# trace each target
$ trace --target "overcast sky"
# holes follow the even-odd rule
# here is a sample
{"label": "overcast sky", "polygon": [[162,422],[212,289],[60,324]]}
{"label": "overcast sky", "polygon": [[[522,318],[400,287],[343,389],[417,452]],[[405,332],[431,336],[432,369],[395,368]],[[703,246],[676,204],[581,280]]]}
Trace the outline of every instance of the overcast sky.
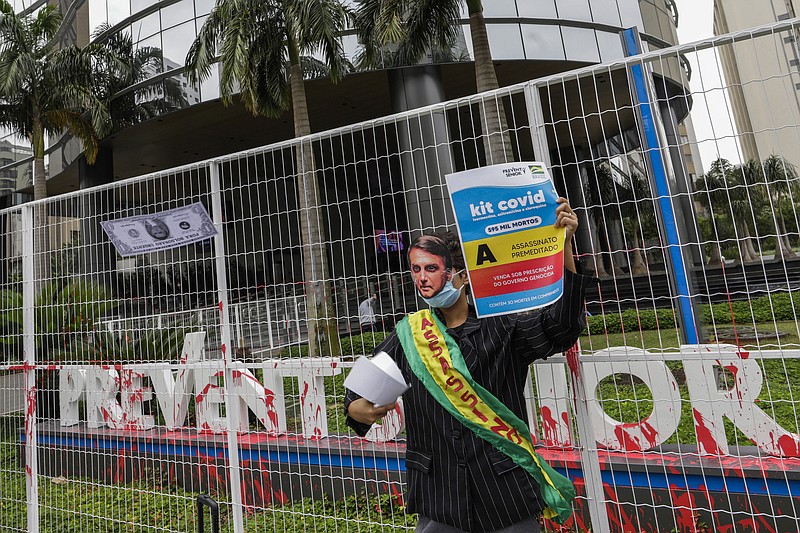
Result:
{"label": "overcast sky", "polygon": [[[691,85],[694,103],[691,114],[703,165],[706,169],[717,157],[723,157],[734,163],[740,163],[739,149],[732,118],[725,99],[725,91],[717,90],[724,86],[714,50],[711,49],[687,55],[692,67]],[[679,12],[678,27],[678,34],[681,45],[691,42],[713,37],[713,0],[675,0]]]}
{"label": "overcast sky", "polygon": [[675,0],[678,9],[679,17],[678,33],[681,42],[686,43],[712,36],[713,32],[712,24],[713,20],[712,16],[713,0]]}

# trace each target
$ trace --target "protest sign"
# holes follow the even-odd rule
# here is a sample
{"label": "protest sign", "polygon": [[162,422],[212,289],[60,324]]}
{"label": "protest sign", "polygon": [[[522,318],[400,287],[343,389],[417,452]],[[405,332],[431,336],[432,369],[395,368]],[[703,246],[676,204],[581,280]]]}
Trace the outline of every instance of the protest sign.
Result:
{"label": "protest sign", "polygon": [[528,310],[548,305],[558,300],[563,293],[563,251],[565,239],[565,228],[554,228],[558,195],[548,171],[541,162],[502,164],[449,174],[446,178],[460,236],[478,316],[491,316]]}
{"label": "protest sign", "polygon": [[128,257],[178,247],[211,238],[217,234],[214,225],[202,203],[193,204],[152,214],[134,216],[120,219],[101,222],[102,227],[122,257]]}

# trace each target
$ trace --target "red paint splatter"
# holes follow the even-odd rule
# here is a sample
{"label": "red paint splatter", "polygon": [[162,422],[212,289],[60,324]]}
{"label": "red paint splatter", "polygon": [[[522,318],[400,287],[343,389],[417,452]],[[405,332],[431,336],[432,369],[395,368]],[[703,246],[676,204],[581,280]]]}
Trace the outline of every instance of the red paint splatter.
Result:
{"label": "red paint splatter", "polygon": [[699,531],[695,515],[697,508],[693,493],[679,488],[673,484],[669,488],[672,505],[675,510],[675,518],[678,531],[684,532],[695,533]]}
{"label": "red paint splatter", "polygon": [[627,430],[633,425],[631,424],[617,424],[614,429],[614,434],[622,449],[628,451],[642,451],[642,448],[639,439],[629,434]]}
{"label": "red paint splatter", "polygon": [[724,453],[714,438],[712,432],[705,424],[705,420],[701,413],[696,409],[693,408],[693,415],[695,422],[695,426],[698,442],[701,446],[701,452],[703,451],[710,454],[721,455]]}
{"label": "red paint splatter", "polygon": [[557,445],[556,440],[556,436],[558,429],[558,425],[556,419],[552,417],[550,408],[546,406],[541,406],[540,411],[542,419],[542,428],[546,445],[551,446]]}
{"label": "red paint splatter", "polygon": [[579,361],[579,352],[577,343],[570,347],[565,354],[568,366],[573,377],[574,378],[578,378],[580,376]]}
{"label": "red paint splatter", "polygon": [[656,446],[658,441],[658,433],[654,427],[648,422],[649,418],[640,422],[641,431],[644,437],[647,441],[650,449]]}
{"label": "red paint splatter", "polygon": [[792,457],[796,457],[800,454],[798,448],[798,442],[797,438],[789,434],[785,434],[778,439],[778,446],[783,456]]}

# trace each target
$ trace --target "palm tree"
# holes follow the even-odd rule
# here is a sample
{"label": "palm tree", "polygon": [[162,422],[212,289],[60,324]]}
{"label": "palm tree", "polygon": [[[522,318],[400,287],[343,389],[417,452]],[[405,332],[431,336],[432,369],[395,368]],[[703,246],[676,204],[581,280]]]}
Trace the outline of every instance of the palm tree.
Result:
{"label": "palm tree", "polygon": [[[743,249],[742,260],[746,262],[755,262],[761,260],[761,246],[758,236],[758,222],[769,209],[769,192],[765,183],[762,164],[758,161],[752,159],[733,169],[730,181],[735,187],[728,194],[734,221],[745,221],[740,231],[738,225],[734,223],[736,237],[743,237],[741,244]],[[758,245],[758,252],[754,244],[754,240]],[[774,224],[774,218],[770,218],[770,222]],[[743,235],[738,235],[739,230]]]}
{"label": "palm tree", "polygon": [[[190,48],[185,63],[190,82],[196,83],[209,77],[219,48],[221,100],[227,105],[231,103],[234,92],[238,89],[242,103],[255,115],[280,116],[291,104],[294,120],[295,137],[302,138],[311,133],[301,56],[320,51],[332,81],[338,81],[346,72],[348,66],[340,39],[349,19],[348,12],[339,0],[218,0]],[[304,275],[307,299],[310,355],[339,354],[338,331],[333,315],[333,302],[325,243],[326,237],[321,222],[323,214],[319,204],[320,195],[311,141],[302,140],[296,150],[297,178]]]}
{"label": "palm tree", "polygon": [[180,82],[174,77],[167,78],[155,84],[151,83],[137,89],[125,90],[149,79],[163,70],[163,54],[160,48],[147,46],[135,47],[130,33],[117,31],[104,40],[104,36],[111,26],[104,22],[93,33],[94,42],[102,42],[127,68],[123,71],[112,71],[105,84],[107,97],[110,101],[109,108],[114,132],[160,115],[189,106],[187,96]]}
{"label": "palm tree", "polygon": [[[443,50],[451,50],[459,29],[461,0],[356,0],[358,5],[355,17],[355,25],[364,47],[361,64],[367,67],[379,65],[383,46],[390,45],[398,47],[392,55],[397,65],[416,64],[430,49],[434,55]],[[496,72],[492,58],[483,11],[482,0],[466,0],[475,61],[475,74],[477,91],[481,93],[499,88]],[[511,152],[511,143],[503,103],[499,98],[496,102],[484,102],[480,110],[485,131],[483,137],[487,162],[500,163],[509,161]]]}
{"label": "palm tree", "polygon": [[696,200],[708,211],[712,242],[710,246],[708,266],[718,267],[722,264],[721,237],[720,219],[730,216],[730,210],[725,208],[729,205],[728,177],[733,175],[733,167],[727,159],[719,158],[712,163],[708,172],[698,177],[695,182]]}
{"label": "palm tree", "polygon": [[[29,140],[32,146],[34,161],[33,187],[35,200],[47,198],[47,188],[44,159],[46,138],[67,131],[82,142],[87,160],[92,164],[97,156],[99,140],[110,128],[109,112],[96,82],[106,78],[106,69],[125,69],[102,47],[93,43],[84,47],[70,46],[60,48],[57,41],[63,30],[64,20],[56,5],[47,4],[35,13],[17,15],[8,0],[0,0],[0,125]],[[35,278],[38,284],[49,277],[49,261],[43,257],[49,249],[46,206],[41,205],[35,215]]]}
{"label": "palm tree", "polygon": [[751,226],[753,220],[754,206],[759,202],[760,196],[759,189],[752,186],[760,179],[755,176],[760,171],[757,164],[748,163],[742,166],[734,166],[727,159],[719,158],[712,163],[708,172],[696,180],[695,188],[698,193],[695,199],[709,211],[712,232],[715,243],[710,250],[709,266],[719,266],[722,261],[720,246],[721,236],[720,224],[724,219],[737,220],[740,224],[735,224],[741,259],[744,263],[757,261],[759,256],[754,247]]}
{"label": "palm tree", "polygon": [[772,155],[762,162],[764,181],[773,204],[776,230],[776,244],[775,257],[784,259],[796,256],[789,241],[784,214],[784,207],[789,204],[789,210],[793,212],[798,192],[798,174],[793,165],[780,156]]}

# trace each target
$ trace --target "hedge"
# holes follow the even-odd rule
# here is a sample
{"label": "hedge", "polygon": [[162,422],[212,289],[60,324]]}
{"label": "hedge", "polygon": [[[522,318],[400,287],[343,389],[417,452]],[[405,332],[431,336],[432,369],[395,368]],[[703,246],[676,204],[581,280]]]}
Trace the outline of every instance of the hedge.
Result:
{"label": "hedge", "polygon": [[[724,303],[699,305],[704,324],[731,324],[734,320],[740,324],[748,324],[787,320],[796,320],[800,314],[797,310],[800,306],[800,290],[792,293],[782,292],[751,299]],[[662,308],[660,309],[629,309],[619,313],[606,313],[587,317],[588,333],[595,335],[610,333],[621,333],[625,331],[636,331],[675,328],[677,324],[673,308]]]}

